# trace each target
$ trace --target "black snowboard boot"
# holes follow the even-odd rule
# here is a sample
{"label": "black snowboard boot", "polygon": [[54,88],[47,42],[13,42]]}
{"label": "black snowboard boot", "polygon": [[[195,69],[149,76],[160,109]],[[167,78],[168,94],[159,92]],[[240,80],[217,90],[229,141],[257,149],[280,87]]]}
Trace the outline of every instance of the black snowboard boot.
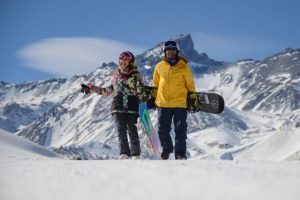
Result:
{"label": "black snowboard boot", "polygon": [[169,157],[170,153],[164,152],[162,152],[161,155],[161,159],[163,160],[167,160]]}
{"label": "black snowboard boot", "polygon": [[180,154],[176,156],[175,159],[178,160],[187,160],[187,157],[184,155],[183,155]]}

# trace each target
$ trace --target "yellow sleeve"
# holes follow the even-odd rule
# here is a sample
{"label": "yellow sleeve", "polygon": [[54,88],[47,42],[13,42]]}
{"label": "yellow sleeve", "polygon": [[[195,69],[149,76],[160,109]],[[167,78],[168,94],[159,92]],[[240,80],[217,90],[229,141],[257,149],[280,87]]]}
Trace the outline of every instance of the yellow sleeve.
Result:
{"label": "yellow sleeve", "polygon": [[157,67],[156,65],[154,70],[153,77],[153,87],[159,88],[158,87],[160,79],[159,73],[157,71]]}
{"label": "yellow sleeve", "polygon": [[196,92],[195,85],[195,83],[193,79],[193,75],[191,70],[189,66],[187,64],[186,70],[187,68],[186,72],[185,79],[187,90],[190,92]]}

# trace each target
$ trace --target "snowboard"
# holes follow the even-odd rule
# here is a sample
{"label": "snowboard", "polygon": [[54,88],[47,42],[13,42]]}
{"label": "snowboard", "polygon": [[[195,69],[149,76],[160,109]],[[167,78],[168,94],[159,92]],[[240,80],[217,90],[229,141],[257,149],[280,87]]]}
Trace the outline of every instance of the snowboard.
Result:
{"label": "snowboard", "polygon": [[[191,99],[190,96],[190,92],[187,96],[187,110],[192,113],[197,112],[203,112],[215,114],[219,114],[223,112],[225,106],[225,102],[222,96],[218,94],[214,93],[196,92],[197,96],[197,99]],[[147,101],[147,105],[149,109],[155,108],[155,97],[157,92],[157,88],[149,86],[144,86],[145,93],[146,93],[148,97]],[[195,100],[197,100],[199,105],[198,108],[194,108],[195,102]]]}
{"label": "snowboard", "polygon": [[222,96],[218,94],[214,93],[196,92],[197,96],[198,106],[199,104],[198,108],[194,108],[195,100],[190,98],[190,93],[188,94],[187,101],[187,107],[188,111],[192,113],[201,111],[202,112],[210,113],[215,114],[219,114],[223,112],[225,106],[225,102]]}
{"label": "snowboard", "polygon": [[157,156],[159,156],[161,152],[161,147],[160,140],[158,134],[155,129],[151,121],[151,119],[149,113],[148,108],[146,103],[140,103],[139,106],[139,114],[140,120],[143,126],[143,128],[149,140],[154,153]]}

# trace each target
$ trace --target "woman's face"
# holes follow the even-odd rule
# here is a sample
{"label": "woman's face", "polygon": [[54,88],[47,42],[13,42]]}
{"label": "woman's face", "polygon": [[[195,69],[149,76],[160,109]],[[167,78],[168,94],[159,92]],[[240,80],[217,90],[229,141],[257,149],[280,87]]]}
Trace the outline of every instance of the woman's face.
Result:
{"label": "woman's face", "polygon": [[128,70],[128,66],[130,63],[130,61],[125,59],[121,59],[120,58],[119,63],[120,66],[123,71],[127,71]]}

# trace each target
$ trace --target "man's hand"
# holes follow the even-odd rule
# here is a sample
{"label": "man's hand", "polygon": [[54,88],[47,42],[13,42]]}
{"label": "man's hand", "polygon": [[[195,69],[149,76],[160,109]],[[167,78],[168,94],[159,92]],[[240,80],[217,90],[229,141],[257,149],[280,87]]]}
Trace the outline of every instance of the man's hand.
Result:
{"label": "man's hand", "polygon": [[194,104],[193,105],[196,110],[198,110],[199,106],[198,97],[196,93],[195,92],[190,94],[190,98],[191,98]]}
{"label": "man's hand", "polygon": [[187,101],[187,108],[189,112],[193,113],[198,111],[199,109],[199,102],[198,97],[196,93],[197,92],[191,92],[193,93],[189,93]]}

